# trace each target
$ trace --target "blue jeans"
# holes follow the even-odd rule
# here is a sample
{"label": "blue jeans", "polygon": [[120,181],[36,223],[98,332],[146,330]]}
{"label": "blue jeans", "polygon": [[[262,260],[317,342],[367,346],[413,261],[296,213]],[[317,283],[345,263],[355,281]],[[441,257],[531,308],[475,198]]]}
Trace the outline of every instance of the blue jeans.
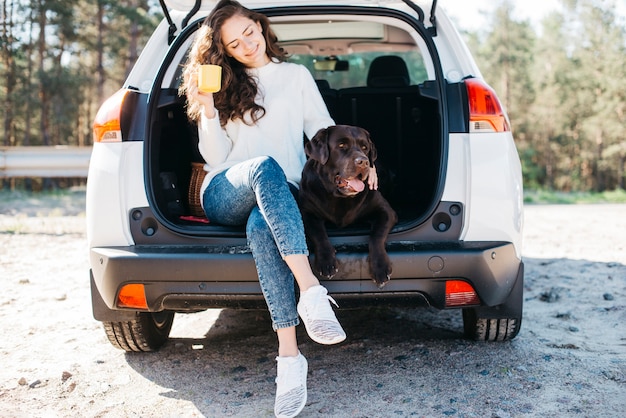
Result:
{"label": "blue jeans", "polygon": [[203,196],[204,211],[210,221],[229,226],[246,225],[247,240],[255,262],[262,291],[270,312],[274,330],[299,325],[299,320],[296,306],[294,277],[284,260],[285,256],[297,254],[309,255],[301,216],[298,206],[282,169],[272,157],[259,157],[238,164],[216,175],[210,182]]}

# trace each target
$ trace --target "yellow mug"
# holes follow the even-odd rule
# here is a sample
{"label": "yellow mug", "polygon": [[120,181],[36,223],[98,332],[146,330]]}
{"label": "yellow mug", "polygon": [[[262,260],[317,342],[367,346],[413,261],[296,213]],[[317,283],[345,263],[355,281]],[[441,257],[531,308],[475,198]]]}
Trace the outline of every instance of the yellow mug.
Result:
{"label": "yellow mug", "polygon": [[207,64],[205,65],[201,65],[198,74],[198,87],[199,91],[206,93],[213,93],[218,92],[221,88],[221,79],[222,67],[218,65]]}

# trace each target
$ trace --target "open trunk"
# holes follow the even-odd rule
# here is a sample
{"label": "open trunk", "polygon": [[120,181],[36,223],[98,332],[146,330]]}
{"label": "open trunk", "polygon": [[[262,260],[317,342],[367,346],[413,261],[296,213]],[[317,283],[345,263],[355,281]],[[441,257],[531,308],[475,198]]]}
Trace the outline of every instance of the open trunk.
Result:
{"label": "open trunk", "polygon": [[[443,113],[446,90],[437,57],[430,54],[433,32],[426,29],[421,21],[391,10],[385,15],[371,15],[367,8],[310,8],[304,9],[277,10],[268,13],[281,44],[290,54],[290,60],[307,66],[313,75],[331,115],[337,124],[357,125],[368,130],[378,151],[378,165],[381,191],[399,215],[399,222],[394,231],[413,228],[426,220],[439,204],[445,170],[447,127]],[[185,100],[177,94],[183,64],[197,25],[191,24],[175,40],[159,74],[161,88],[151,93],[146,160],[146,181],[153,210],[163,223],[179,233],[204,236],[215,234],[243,233],[243,228],[227,228],[207,222],[198,210],[197,181],[192,164],[204,162],[197,149],[197,127],[188,121],[185,114]],[[355,225],[339,231],[331,229],[331,234],[368,234],[368,225]]]}

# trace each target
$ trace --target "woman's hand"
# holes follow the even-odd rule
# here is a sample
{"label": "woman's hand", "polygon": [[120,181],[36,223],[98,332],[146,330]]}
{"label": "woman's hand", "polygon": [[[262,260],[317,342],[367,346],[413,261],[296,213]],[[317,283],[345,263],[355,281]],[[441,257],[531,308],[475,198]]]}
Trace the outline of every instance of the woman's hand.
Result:
{"label": "woman's hand", "polygon": [[198,86],[197,78],[197,74],[193,74],[191,79],[187,90],[187,94],[188,100],[193,100],[199,102],[203,107],[203,111],[205,116],[209,119],[215,118],[216,114],[214,104],[213,94],[199,91]]}
{"label": "woman's hand", "polygon": [[372,166],[370,169],[368,177],[368,185],[370,190],[377,190],[378,188],[378,178],[376,168]]}

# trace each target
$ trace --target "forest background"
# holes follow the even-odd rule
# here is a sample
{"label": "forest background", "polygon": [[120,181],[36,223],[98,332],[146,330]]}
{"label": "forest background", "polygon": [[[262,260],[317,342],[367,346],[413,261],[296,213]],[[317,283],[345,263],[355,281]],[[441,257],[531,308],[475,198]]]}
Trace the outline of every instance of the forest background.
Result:
{"label": "forest background", "polygon": [[[538,26],[516,17],[514,0],[495,0],[486,27],[463,34],[486,80],[496,91],[508,111],[523,166],[525,188],[537,190],[600,192],[626,189],[626,19],[616,13],[616,0],[560,0],[562,8],[545,16]],[[0,128],[0,146],[70,145],[87,147],[92,145],[91,125],[101,103],[121,86],[154,28],[163,17],[157,0],[0,0],[2,23],[0,30],[0,96],[2,124]]]}

